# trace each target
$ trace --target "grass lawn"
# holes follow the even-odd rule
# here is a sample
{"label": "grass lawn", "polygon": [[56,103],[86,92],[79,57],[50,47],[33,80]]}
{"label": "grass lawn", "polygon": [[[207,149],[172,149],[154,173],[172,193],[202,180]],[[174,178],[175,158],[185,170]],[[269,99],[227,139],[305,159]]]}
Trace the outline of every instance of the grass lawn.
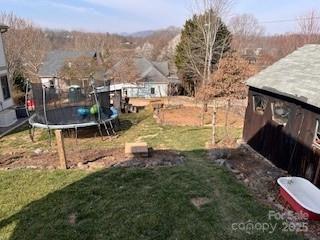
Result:
{"label": "grass lawn", "polygon": [[[169,239],[300,239],[299,237],[282,232],[280,222],[277,230],[272,235],[258,231],[249,234],[244,231],[232,231],[232,224],[251,221],[264,223],[268,221],[268,209],[256,202],[243,185],[237,182],[235,178],[225,170],[205,161],[205,144],[210,138],[210,128],[178,127],[163,127],[156,124],[148,112],[143,112],[139,114],[124,116],[123,122],[131,126],[128,130],[120,132],[120,137],[112,142],[81,140],[79,145],[84,145],[88,148],[95,147],[109,147],[122,145],[127,141],[140,139],[148,142],[151,146],[179,150],[186,156],[187,160],[185,164],[179,166],[150,169],[129,169],[117,168],[104,170],[96,172],[77,171],[28,171],[24,170],[0,171],[0,240],[22,239],[24,240],[49,239]],[[195,207],[190,201],[196,198],[203,198],[209,201],[200,208]],[[9,136],[7,139],[20,139],[26,136],[26,131]],[[235,136],[241,134],[241,129],[234,129],[231,133]],[[1,149],[8,143],[3,140],[0,144]],[[15,144],[20,149],[23,145]],[[220,128],[218,135],[222,134]]]}

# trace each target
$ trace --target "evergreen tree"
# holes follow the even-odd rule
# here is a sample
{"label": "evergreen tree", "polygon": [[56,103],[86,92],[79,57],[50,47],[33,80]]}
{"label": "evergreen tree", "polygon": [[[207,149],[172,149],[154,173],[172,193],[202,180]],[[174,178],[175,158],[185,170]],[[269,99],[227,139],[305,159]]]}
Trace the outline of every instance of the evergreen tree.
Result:
{"label": "evergreen tree", "polygon": [[[217,65],[222,56],[230,49],[231,39],[231,34],[228,30],[226,25],[222,21],[212,10],[202,15],[194,15],[191,19],[187,20],[181,34],[181,40],[176,50],[175,62],[177,66],[179,75],[182,79],[185,90],[188,95],[194,96],[198,88],[208,80],[210,76],[206,71],[206,67],[209,66],[211,74],[217,67]],[[212,57],[205,57],[210,53]]]}

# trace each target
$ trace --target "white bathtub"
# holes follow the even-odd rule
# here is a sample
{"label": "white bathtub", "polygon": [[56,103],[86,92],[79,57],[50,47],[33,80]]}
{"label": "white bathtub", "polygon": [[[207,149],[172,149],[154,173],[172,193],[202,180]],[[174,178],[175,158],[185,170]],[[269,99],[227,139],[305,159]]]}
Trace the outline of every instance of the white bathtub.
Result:
{"label": "white bathtub", "polygon": [[297,177],[282,177],[277,181],[280,186],[280,192],[281,196],[285,199],[296,212],[301,212],[307,214],[308,218],[312,220],[320,220],[320,190],[309,181],[303,178]]}

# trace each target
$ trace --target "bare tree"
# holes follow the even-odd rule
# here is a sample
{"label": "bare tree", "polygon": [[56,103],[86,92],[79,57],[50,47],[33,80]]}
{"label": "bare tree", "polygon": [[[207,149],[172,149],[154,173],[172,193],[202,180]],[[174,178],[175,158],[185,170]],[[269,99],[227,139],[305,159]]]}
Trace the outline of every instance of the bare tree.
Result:
{"label": "bare tree", "polygon": [[135,83],[140,80],[141,77],[137,69],[137,67],[134,60],[135,56],[135,52],[131,50],[120,49],[109,52],[109,55],[107,63],[109,69],[107,73],[108,74],[108,78],[112,79],[115,83]]}
{"label": "bare tree", "polygon": [[21,54],[21,59],[23,64],[23,68],[27,77],[35,81],[39,80],[38,79],[38,73],[42,64],[44,58],[46,54],[50,49],[50,44],[48,40],[45,36],[42,30],[37,28],[30,27],[25,29],[24,30],[25,48],[22,55]]}
{"label": "bare tree", "polygon": [[121,43],[121,39],[119,36],[107,33],[90,33],[73,31],[70,35],[73,41],[73,48],[76,50],[86,50],[90,51],[94,50],[100,52],[105,50],[119,48]]}
{"label": "bare tree", "polygon": [[229,23],[229,28],[231,32],[233,35],[233,40],[232,42],[233,48],[239,51],[242,51],[251,46],[256,42],[257,38],[261,37],[264,34],[265,30],[263,26],[261,26],[255,16],[248,14],[241,14],[243,15],[239,15],[232,17]]}
{"label": "bare tree", "polygon": [[309,43],[319,43],[320,27],[320,12],[315,10],[311,10],[311,11],[299,17],[298,18],[298,32],[304,36],[304,44]]}
{"label": "bare tree", "polygon": [[141,48],[140,46],[136,48],[136,51],[135,49],[137,55],[142,56],[150,60],[155,59],[154,55],[155,53],[154,54],[154,49],[155,49],[153,44],[152,44],[147,41],[148,42],[145,42],[142,46]]}
{"label": "bare tree", "polygon": [[152,34],[149,36],[145,37],[141,39],[137,39],[139,45],[143,47],[144,44],[147,43],[151,44],[153,47],[151,51],[151,54],[149,54],[149,59],[154,61],[158,60],[162,61],[163,60],[168,60],[169,57],[168,57],[164,51],[165,51],[168,46],[169,42],[173,39],[179,34],[181,30],[178,28],[173,27],[169,27],[169,28],[156,31]]}
{"label": "bare tree", "polygon": [[50,44],[44,33],[41,29],[34,26],[32,22],[23,19],[16,16],[12,13],[8,14],[4,12],[0,14],[0,23],[10,26],[8,32],[4,35],[5,47],[10,77],[13,77],[14,74],[18,72],[22,72],[24,76],[34,80],[38,80],[37,74],[43,58],[46,53],[50,48]]}
{"label": "bare tree", "polygon": [[66,60],[64,65],[59,74],[59,77],[66,80],[73,80],[80,81],[78,80],[88,79],[91,75],[96,73],[99,71],[104,71],[107,69],[101,64],[99,64],[99,62],[96,58],[85,56],[80,56],[80,57],[73,59],[68,59]]}

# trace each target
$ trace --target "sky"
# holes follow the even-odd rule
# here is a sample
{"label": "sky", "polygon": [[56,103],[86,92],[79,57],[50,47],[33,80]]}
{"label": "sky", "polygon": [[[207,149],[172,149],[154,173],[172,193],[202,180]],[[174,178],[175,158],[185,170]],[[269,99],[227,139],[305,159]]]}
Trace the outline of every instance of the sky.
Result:
{"label": "sky", "polygon": [[[190,0],[0,0],[1,7],[0,11],[12,12],[21,17],[31,20],[39,26],[47,28],[96,32],[129,33],[146,30],[162,29],[171,26],[181,27],[190,15]],[[231,11],[228,17],[245,13],[253,14],[265,26],[267,34],[291,32],[294,31],[296,23],[291,22],[266,23],[271,21],[280,20],[294,19],[304,14],[312,9],[316,9],[320,10],[320,0],[234,0]]]}

